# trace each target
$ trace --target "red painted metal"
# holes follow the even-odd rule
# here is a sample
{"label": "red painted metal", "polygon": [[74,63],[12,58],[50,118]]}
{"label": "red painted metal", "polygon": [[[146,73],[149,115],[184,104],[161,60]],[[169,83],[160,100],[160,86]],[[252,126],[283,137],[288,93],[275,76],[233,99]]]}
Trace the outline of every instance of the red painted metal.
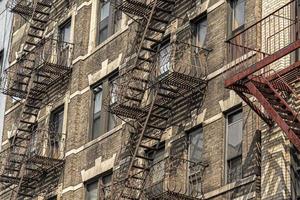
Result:
{"label": "red painted metal", "polygon": [[[271,117],[286,134],[289,139],[296,147],[300,152],[300,139],[299,137],[290,127],[283,119],[261,92],[255,85],[253,82],[249,81],[246,85],[247,87],[260,103],[266,110]],[[289,106],[275,90],[274,88],[270,87],[270,85],[267,85],[275,92],[275,96],[278,97],[283,105],[287,106],[286,108],[296,116],[298,116],[292,111]],[[298,117],[294,118],[298,120],[299,120]]]}
{"label": "red painted metal", "polygon": [[228,88],[233,85],[237,82],[247,78],[250,75],[262,69],[268,65],[276,61],[294,51],[299,48],[300,48],[300,40],[297,40],[297,41],[289,45],[273,54],[269,56],[268,56],[262,60],[251,66],[244,71],[241,72],[226,80],[225,81],[225,87]]}

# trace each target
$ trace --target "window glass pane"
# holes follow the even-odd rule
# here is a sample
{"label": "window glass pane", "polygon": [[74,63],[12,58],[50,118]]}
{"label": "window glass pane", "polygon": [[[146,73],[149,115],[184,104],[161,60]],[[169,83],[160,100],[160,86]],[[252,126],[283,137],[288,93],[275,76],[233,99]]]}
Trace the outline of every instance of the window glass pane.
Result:
{"label": "window glass pane", "polygon": [[86,189],[87,191],[87,200],[98,200],[98,186],[97,182],[93,182],[93,183],[88,184]]}
{"label": "window glass pane", "polygon": [[100,136],[100,118],[101,120],[100,116],[96,118],[95,117],[93,121],[92,134],[92,139],[94,139]]}
{"label": "window glass pane", "polygon": [[237,28],[238,28],[244,24],[245,7],[245,0],[234,0],[233,3],[233,12],[232,10],[233,14],[232,19],[233,30]]}
{"label": "window glass pane", "polygon": [[[3,69],[4,63],[3,64],[4,61],[4,52],[2,49],[0,52],[0,75],[1,73],[4,68]],[[0,78],[0,80],[1,80],[1,79]]]}
{"label": "window glass pane", "polygon": [[100,86],[94,89],[94,115],[100,112],[102,107],[102,87]]}
{"label": "window glass pane", "polygon": [[114,14],[115,12],[114,19],[114,24],[113,33],[115,33],[121,29],[122,16],[122,12],[118,9],[115,9]]}
{"label": "window glass pane", "polygon": [[227,129],[228,133],[227,155],[227,158],[228,160],[233,158],[242,154],[242,133],[243,125],[242,116],[242,112],[238,112],[228,116],[228,125]]}
{"label": "window glass pane", "polygon": [[65,42],[70,42],[70,36],[71,26],[71,22],[70,20],[67,22],[62,26],[61,25],[60,32],[60,39]]}
{"label": "window glass pane", "polygon": [[157,164],[153,167],[153,175],[154,173],[153,179],[153,183],[158,182],[162,180],[164,176],[164,163],[163,158],[164,160],[164,154],[165,152],[164,147],[160,149],[156,152],[153,162]]}
{"label": "window glass pane", "polygon": [[108,26],[105,26],[104,28],[99,31],[99,44],[106,40],[108,37]]}
{"label": "window glass pane", "polygon": [[56,133],[62,133],[63,125],[63,121],[64,111],[63,109],[59,109],[59,111],[56,111],[53,113],[52,120],[51,124],[53,128],[53,131]]}
{"label": "window glass pane", "polygon": [[202,128],[200,128],[195,130],[189,134],[189,157],[188,159],[193,162],[197,162],[196,163],[201,161],[202,153],[203,143],[203,139]]}
{"label": "window glass pane", "polygon": [[109,1],[104,1],[106,2],[101,2],[100,17],[100,21],[102,21],[106,18],[109,17],[110,3]]}
{"label": "window glass pane", "polygon": [[204,20],[199,21],[196,26],[196,45],[201,47],[204,46],[206,38],[207,30],[207,19],[202,19]]}

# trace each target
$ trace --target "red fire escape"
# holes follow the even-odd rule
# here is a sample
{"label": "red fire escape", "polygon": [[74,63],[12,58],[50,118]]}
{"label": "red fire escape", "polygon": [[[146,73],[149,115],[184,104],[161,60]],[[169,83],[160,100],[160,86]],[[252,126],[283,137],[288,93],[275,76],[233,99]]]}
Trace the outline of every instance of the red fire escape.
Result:
{"label": "red fire escape", "polygon": [[233,37],[227,41],[228,45],[228,65],[233,66],[230,76],[225,82],[225,87],[233,90],[271,127],[275,122],[283,131],[291,142],[300,151],[300,119],[299,112],[293,104],[292,100],[298,97],[295,89],[295,85],[299,79],[300,72],[299,49],[300,45],[299,32],[299,22],[297,17],[298,9],[297,1],[294,0],[275,11]]}

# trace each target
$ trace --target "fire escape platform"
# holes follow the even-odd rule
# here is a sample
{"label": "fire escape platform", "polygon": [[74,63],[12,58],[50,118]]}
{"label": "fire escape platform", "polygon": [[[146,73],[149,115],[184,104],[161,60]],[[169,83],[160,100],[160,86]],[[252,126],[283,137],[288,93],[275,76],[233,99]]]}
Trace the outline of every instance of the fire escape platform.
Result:
{"label": "fire escape platform", "polygon": [[154,197],[150,198],[150,200],[198,200],[202,198],[193,197],[190,195],[181,194],[176,192],[170,191],[166,191],[156,196],[152,196]]}

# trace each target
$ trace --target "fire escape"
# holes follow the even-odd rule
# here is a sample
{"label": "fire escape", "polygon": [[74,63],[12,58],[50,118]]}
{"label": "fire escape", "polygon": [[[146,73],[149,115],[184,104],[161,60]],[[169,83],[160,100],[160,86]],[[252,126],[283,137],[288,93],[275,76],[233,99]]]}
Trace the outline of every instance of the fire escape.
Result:
{"label": "fire escape", "polygon": [[56,1],[40,0],[34,1],[12,0],[8,2],[8,8],[13,12],[25,18],[27,21],[18,58],[14,64],[5,71],[5,76],[2,80],[2,92],[18,100],[20,104],[19,113],[15,120],[8,147],[4,147],[1,153],[0,179],[1,187],[0,199],[30,199],[38,195],[47,193],[54,190],[58,183],[64,164],[63,156],[58,156],[52,153],[44,153],[45,132],[48,137],[55,137],[50,129],[41,131],[38,122],[38,116],[40,109],[46,105],[53,96],[53,92],[60,88],[62,83],[66,83],[71,73],[70,63],[69,62],[72,50],[72,45],[51,37],[45,38],[46,27],[50,23],[54,8],[57,4],[66,6],[66,1]]}
{"label": "fire escape", "polygon": [[[124,61],[124,67],[120,69],[120,73],[112,89],[112,96],[109,108],[110,112],[116,115],[132,126],[128,130],[129,133],[119,154],[117,160],[118,169],[114,170],[112,191],[114,199],[129,199],[133,200],[144,199],[151,199],[147,195],[146,188],[149,188],[149,181],[155,165],[154,160],[155,155],[161,143],[163,134],[167,128],[173,125],[179,125],[191,121],[192,113],[197,112],[203,101],[207,85],[205,69],[207,50],[196,46],[192,45],[192,35],[190,26],[181,30],[176,32],[176,39],[168,38],[166,32],[172,20],[176,18],[176,10],[180,8],[180,2],[173,0],[153,0],[149,1],[125,0],[115,6],[134,19],[137,23],[137,29],[133,44],[131,45]],[[193,199],[186,193],[177,196],[181,199]],[[188,5],[193,6],[195,2],[188,1],[183,5]],[[154,152],[150,154],[146,152]]]}
{"label": "fire escape", "polygon": [[300,65],[299,58],[299,49],[300,45],[299,32],[299,4],[294,0],[281,7],[251,26],[247,28],[227,41],[228,45],[228,58],[229,64],[233,66],[230,76],[225,82],[225,87],[233,90],[270,126],[276,123],[286,135],[292,144],[300,151],[300,122],[299,111],[293,101],[293,99],[298,99],[299,91],[297,92],[295,87],[299,81],[299,69]]}

